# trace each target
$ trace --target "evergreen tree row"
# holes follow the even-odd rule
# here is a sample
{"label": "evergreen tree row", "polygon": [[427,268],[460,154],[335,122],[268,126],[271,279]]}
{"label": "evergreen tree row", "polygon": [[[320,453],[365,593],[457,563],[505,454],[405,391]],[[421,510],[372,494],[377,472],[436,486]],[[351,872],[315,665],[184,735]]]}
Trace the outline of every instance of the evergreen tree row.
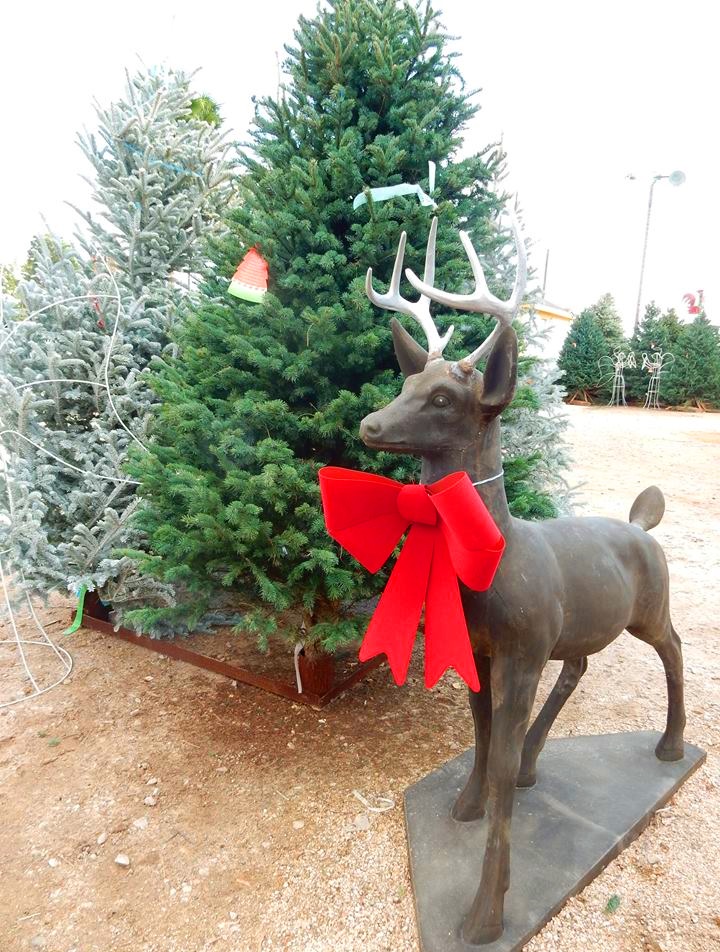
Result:
{"label": "evergreen tree row", "polygon": [[624,340],[620,322],[611,295],[604,295],[596,304],[584,310],[573,322],[563,345],[558,363],[562,373],[561,381],[569,397],[602,401],[608,399],[612,388],[612,357],[617,350],[634,354],[636,367],[625,368],[626,400],[641,403],[645,400],[650,372],[643,362],[645,355],[653,361],[659,353],[665,356],[660,382],[660,402],[672,406],[687,404],[700,407],[720,405],[720,332],[702,313],[689,323],[683,323],[673,309],[663,312],[653,301],[647,305],[643,318],[632,338]]}

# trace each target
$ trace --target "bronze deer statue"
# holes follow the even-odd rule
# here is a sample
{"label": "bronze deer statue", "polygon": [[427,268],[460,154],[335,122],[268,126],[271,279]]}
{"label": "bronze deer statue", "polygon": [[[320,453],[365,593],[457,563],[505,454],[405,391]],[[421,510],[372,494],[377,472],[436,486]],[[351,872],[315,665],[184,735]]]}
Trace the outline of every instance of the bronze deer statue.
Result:
{"label": "bronze deer statue", "polygon": [[[628,522],[607,518],[558,518],[540,522],[521,521],[510,515],[502,476],[500,414],[511,401],[516,386],[518,342],[511,324],[523,297],[526,277],[526,250],[513,220],[518,259],[516,284],[507,303],[489,293],[480,263],[467,234],[461,235],[477,285],[472,295],[449,294],[433,287],[437,219],[432,220],[423,282],[409,269],[406,277],[421,296],[416,303],[402,298],[399,291],[406,236],[401,237],[389,292],[381,295],[373,290],[371,268],[365,284],[369,298],[379,307],[411,316],[427,334],[427,351],[393,318],[392,330],[396,355],[405,379],[401,394],[384,408],[365,417],[360,426],[361,439],[371,448],[421,457],[421,483],[431,483],[457,470],[466,471],[506,540],[506,549],[490,589],[481,593],[462,587],[462,601],[482,689],[469,695],[475,730],[474,767],[451,812],[456,821],[476,821],[488,811],[488,833],[480,886],[462,927],[463,940],[471,944],[490,943],[502,935],[504,898],[510,882],[509,839],[515,786],[528,787],[536,782],[536,761],[553,723],[587,668],[587,658],[612,642],[624,629],[656,649],[665,668],[668,696],[667,725],[655,751],[658,759],[670,761],[683,758],[684,705],[681,643],[670,619],[668,571],[662,548],[647,532],[660,522],[665,501],[658,487],[646,488],[633,503]],[[488,339],[464,359],[452,363],[441,356],[453,329],[440,336],[430,315],[430,301],[461,310],[492,315],[499,321]],[[563,661],[561,674],[531,727],[527,728],[541,674],[548,660]],[[483,374],[475,368],[482,357],[488,357]]]}

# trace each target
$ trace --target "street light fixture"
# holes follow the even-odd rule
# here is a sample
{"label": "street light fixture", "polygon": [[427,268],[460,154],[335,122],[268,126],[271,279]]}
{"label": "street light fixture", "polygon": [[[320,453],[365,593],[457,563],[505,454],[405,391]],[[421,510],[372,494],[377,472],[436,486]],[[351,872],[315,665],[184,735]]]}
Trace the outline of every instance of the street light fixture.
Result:
{"label": "street light fixture", "polygon": [[[679,169],[667,175],[655,175],[651,182],[649,194],[648,205],[640,274],[638,294],[634,326],[634,333],[637,333],[640,317],[640,311],[647,249],[652,207],[654,187],[657,182],[666,178],[672,186],[680,186],[685,182],[686,178],[685,174]],[[635,175],[628,175],[627,178],[634,180]]]}

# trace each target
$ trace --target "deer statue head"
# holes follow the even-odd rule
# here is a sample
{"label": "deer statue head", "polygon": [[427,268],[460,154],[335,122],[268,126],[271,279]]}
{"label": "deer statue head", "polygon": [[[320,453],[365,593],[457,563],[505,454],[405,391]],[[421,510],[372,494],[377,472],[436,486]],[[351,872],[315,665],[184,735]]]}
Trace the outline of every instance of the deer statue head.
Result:
{"label": "deer statue head", "polygon": [[[422,281],[408,268],[406,277],[421,296],[415,303],[402,298],[399,289],[407,234],[402,233],[388,293],[378,294],[372,285],[372,268],[367,271],[366,291],[371,301],[382,308],[411,316],[425,332],[428,346],[427,351],[393,318],[392,325],[395,354],[406,379],[401,394],[387,406],[365,417],[360,426],[360,436],[369,447],[394,452],[430,457],[467,448],[477,443],[480,435],[512,399],[516,383],[517,359],[517,339],[511,324],[524,295],[527,268],[525,247],[513,216],[512,225],[518,256],[516,282],[510,300],[502,301],[490,293],[477,255],[467,234],[461,231],[461,238],[471,265],[476,285],[474,292],[464,296],[433,288],[437,218],[433,219],[427,246],[424,277]],[[443,352],[453,332],[453,326],[441,337],[430,314],[430,301],[461,310],[492,315],[498,322],[492,333],[481,345],[461,360],[454,362],[443,359]],[[487,356],[487,363],[483,374],[475,366]]]}

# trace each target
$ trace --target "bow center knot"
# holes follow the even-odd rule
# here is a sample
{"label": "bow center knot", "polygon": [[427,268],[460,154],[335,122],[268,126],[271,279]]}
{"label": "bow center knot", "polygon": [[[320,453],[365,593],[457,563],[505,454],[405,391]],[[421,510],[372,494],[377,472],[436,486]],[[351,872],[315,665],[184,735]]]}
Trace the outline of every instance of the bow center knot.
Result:
{"label": "bow center knot", "polygon": [[417,484],[411,484],[402,486],[397,497],[397,508],[401,515],[410,522],[434,526],[437,522],[437,510],[433,504],[425,486]]}

